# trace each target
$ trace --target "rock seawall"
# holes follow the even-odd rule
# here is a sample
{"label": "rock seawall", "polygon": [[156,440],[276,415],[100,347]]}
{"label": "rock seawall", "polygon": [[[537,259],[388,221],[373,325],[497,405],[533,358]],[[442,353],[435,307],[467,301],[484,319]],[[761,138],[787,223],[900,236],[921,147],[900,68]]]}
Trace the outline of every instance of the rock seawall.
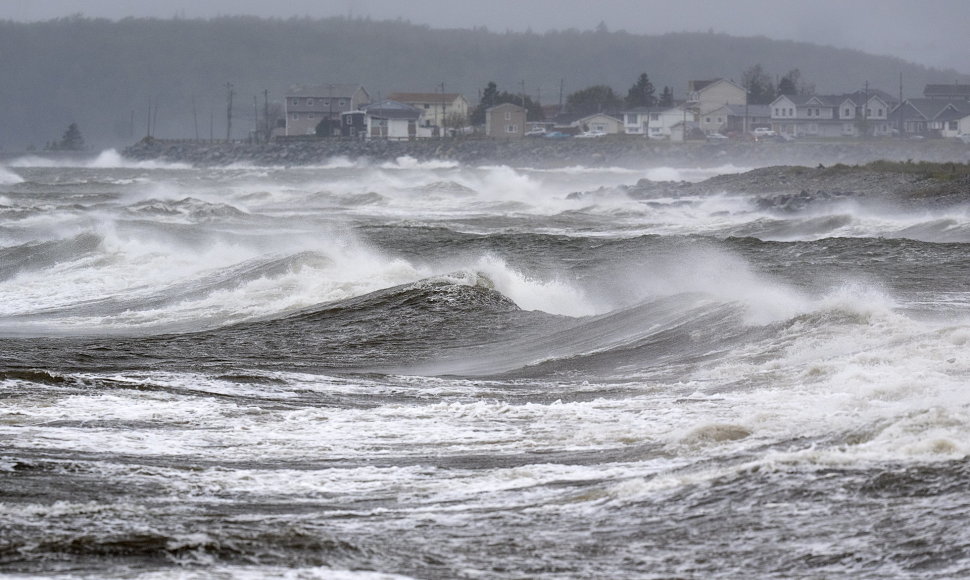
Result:
{"label": "rock seawall", "polygon": [[293,166],[323,164],[335,158],[362,159],[382,161],[411,157],[420,161],[437,160],[454,161],[466,164],[504,164],[518,167],[605,166],[636,167],[665,166],[718,166],[732,164],[740,166],[857,164],[878,160],[905,161],[970,162],[970,146],[956,140],[819,142],[805,141],[782,142],[677,143],[652,141],[632,136],[609,136],[595,139],[523,139],[511,141],[466,138],[413,141],[350,141],[328,140],[289,141],[258,145],[235,143],[217,143],[145,139],[125,149],[122,154],[129,159],[181,162],[199,166],[222,166],[240,163],[274,166]]}

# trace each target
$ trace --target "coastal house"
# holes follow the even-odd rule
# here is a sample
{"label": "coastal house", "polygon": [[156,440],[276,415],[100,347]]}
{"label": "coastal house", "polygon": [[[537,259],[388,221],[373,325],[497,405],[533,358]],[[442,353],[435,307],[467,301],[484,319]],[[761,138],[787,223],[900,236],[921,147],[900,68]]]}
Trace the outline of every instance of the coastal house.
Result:
{"label": "coastal house", "polygon": [[914,98],[906,100],[892,111],[891,122],[895,127],[899,127],[903,135],[954,137],[960,134],[960,120],[970,113],[970,102],[960,100],[954,101],[938,98]]}
{"label": "coastal house", "polygon": [[511,103],[503,103],[486,109],[485,116],[485,133],[487,137],[511,139],[523,137],[525,133],[527,112],[525,108]]}
{"label": "coastal house", "polygon": [[891,135],[893,130],[889,115],[893,102],[881,91],[872,90],[838,95],[780,95],[769,105],[771,126],[776,132],[794,137],[813,137],[830,138],[834,137],[883,136]]}
{"label": "coastal house", "polygon": [[[413,139],[431,137],[432,133],[430,128],[422,126],[423,110],[395,101],[388,99],[362,106],[361,110],[364,114],[362,122],[367,139],[409,140]],[[347,116],[345,120],[351,117]]]}
{"label": "coastal house", "polygon": [[621,117],[603,113],[595,113],[573,121],[572,126],[582,132],[590,132],[610,134],[618,134],[623,132],[623,122]]}
{"label": "coastal house", "polygon": [[750,132],[754,127],[769,127],[771,123],[771,114],[769,105],[725,105],[710,112],[699,119],[699,126],[707,134],[713,133],[730,134],[741,134]]}
{"label": "coastal house", "polygon": [[319,126],[323,135],[328,136],[340,135],[340,113],[356,110],[372,100],[363,86],[356,84],[325,84],[310,86],[293,86],[288,89],[284,100],[285,122],[285,136],[315,135]]}
{"label": "coastal house", "polygon": [[929,84],[925,85],[923,93],[925,98],[942,99],[949,101],[970,101],[970,84]]}
{"label": "coastal house", "polygon": [[623,122],[623,129],[625,133],[633,135],[642,135],[654,139],[669,139],[671,135],[671,129],[676,123],[684,122],[687,115],[683,107],[639,107],[625,110],[621,114]]}
{"label": "coastal house", "polygon": [[747,92],[743,87],[727,79],[720,78],[711,80],[696,80],[688,82],[687,100],[686,105],[688,109],[694,112],[696,120],[725,105],[744,105],[747,101]]}
{"label": "coastal house", "polygon": [[456,129],[464,126],[468,121],[469,105],[464,96],[458,93],[409,93],[399,92],[388,95],[389,99],[423,110],[423,123],[427,126]]}

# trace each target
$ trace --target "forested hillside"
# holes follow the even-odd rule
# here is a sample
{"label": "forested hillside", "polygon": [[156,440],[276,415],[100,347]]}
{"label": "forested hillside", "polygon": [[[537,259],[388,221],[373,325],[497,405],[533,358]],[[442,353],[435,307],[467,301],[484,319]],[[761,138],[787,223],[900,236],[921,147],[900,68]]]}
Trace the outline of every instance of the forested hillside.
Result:
{"label": "forested hillside", "polygon": [[0,146],[9,151],[59,140],[69,124],[76,121],[89,145],[96,147],[128,143],[145,135],[151,121],[154,135],[167,138],[226,137],[227,82],[234,86],[233,137],[244,137],[254,126],[254,107],[262,116],[264,91],[276,102],[291,84],[362,83],[374,97],[396,91],[433,91],[462,92],[474,105],[480,89],[492,80],[509,93],[523,91],[547,104],[559,102],[561,85],[566,95],[591,85],[606,84],[622,95],[645,71],[655,87],[671,86],[675,99],[683,98],[688,80],[724,77],[739,80],[743,71],[757,64],[776,78],[797,67],[803,80],[824,92],[853,91],[868,83],[896,95],[902,75],[905,96],[919,96],[925,83],[968,81],[956,72],[931,69],[898,59],[808,44],[712,34],[685,33],[645,36],[604,30],[533,33],[496,33],[485,30],[437,30],[404,22],[341,18],[272,20],[243,17],[196,20],[127,19],[116,21],[76,17],[37,23],[0,22]]}

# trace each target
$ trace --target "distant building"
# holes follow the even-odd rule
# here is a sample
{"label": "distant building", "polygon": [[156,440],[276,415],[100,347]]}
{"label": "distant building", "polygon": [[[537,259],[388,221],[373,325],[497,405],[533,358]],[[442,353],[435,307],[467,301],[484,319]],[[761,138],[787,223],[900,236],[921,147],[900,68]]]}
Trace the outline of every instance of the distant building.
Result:
{"label": "distant building", "polygon": [[884,91],[873,90],[836,95],[781,95],[769,105],[771,112],[771,127],[779,133],[794,137],[832,137],[887,136],[893,134],[893,123],[890,118],[890,113],[895,103]]}
{"label": "distant building", "polygon": [[911,135],[949,137],[954,137],[960,134],[960,121],[970,113],[970,102],[959,100],[952,101],[939,98],[916,98],[906,100],[892,112],[891,121],[895,127],[901,127],[903,135]]}
{"label": "distant building", "polygon": [[726,105],[744,105],[747,101],[747,92],[743,87],[729,80],[720,78],[712,80],[697,80],[688,82],[688,90],[687,107],[694,112],[696,117],[703,116],[714,110]]}
{"label": "distant building", "polygon": [[639,107],[623,111],[622,115],[624,132],[633,135],[643,135],[653,139],[671,139],[672,129],[676,124],[685,122],[688,116],[693,120],[693,115],[686,112],[684,107]]}
{"label": "distant building", "polygon": [[522,138],[525,133],[527,112],[525,108],[511,103],[504,103],[485,110],[485,135],[494,138]]}
{"label": "distant building", "polygon": [[423,110],[389,99],[363,106],[361,110],[364,114],[363,122],[367,139],[382,139],[403,140],[430,137],[431,133],[430,128],[420,127],[423,114]]}
{"label": "distant building", "polygon": [[355,110],[371,102],[369,94],[361,85],[351,84],[326,84],[314,86],[293,86],[287,91],[284,102],[286,124],[285,136],[314,135],[321,122],[326,121],[324,128],[328,135],[341,135],[341,113]]}
{"label": "distant building", "polygon": [[450,127],[455,121],[460,119],[462,124],[467,124],[469,105],[464,96],[458,93],[406,93],[401,92],[389,94],[388,98],[423,110],[423,123],[427,126],[457,128],[459,127]]}
{"label": "distant building", "polygon": [[924,98],[943,99],[953,101],[959,100],[964,101],[970,101],[970,85],[953,83],[955,84],[928,84],[924,86]]}
{"label": "distant building", "polygon": [[621,117],[603,113],[595,113],[597,114],[588,115],[573,122],[572,125],[580,131],[586,131],[610,134],[616,134],[623,133],[623,122]]}

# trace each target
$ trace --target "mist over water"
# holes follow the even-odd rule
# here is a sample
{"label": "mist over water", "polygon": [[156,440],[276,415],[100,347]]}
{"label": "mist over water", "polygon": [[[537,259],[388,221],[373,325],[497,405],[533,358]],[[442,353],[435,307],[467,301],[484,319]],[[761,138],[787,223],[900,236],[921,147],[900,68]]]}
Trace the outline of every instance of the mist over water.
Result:
{"label": "mist over water", "polygon": [[314,168],[239,166],[215,169],[126,161],[110,150],[89,161],[12,160],[0,169],[0,566],[2,574],[66,578],[225,578],[961,577],[970,570],[970,534],[965,530],[970,442],[970,258],[970,214],[965,206],[909,208],[835,201],[777,210],[744,191],[637,199],[626,188],[639,180],[694,181],[747,168],[514,168],[399,159],[389,164],[335,159]]}

